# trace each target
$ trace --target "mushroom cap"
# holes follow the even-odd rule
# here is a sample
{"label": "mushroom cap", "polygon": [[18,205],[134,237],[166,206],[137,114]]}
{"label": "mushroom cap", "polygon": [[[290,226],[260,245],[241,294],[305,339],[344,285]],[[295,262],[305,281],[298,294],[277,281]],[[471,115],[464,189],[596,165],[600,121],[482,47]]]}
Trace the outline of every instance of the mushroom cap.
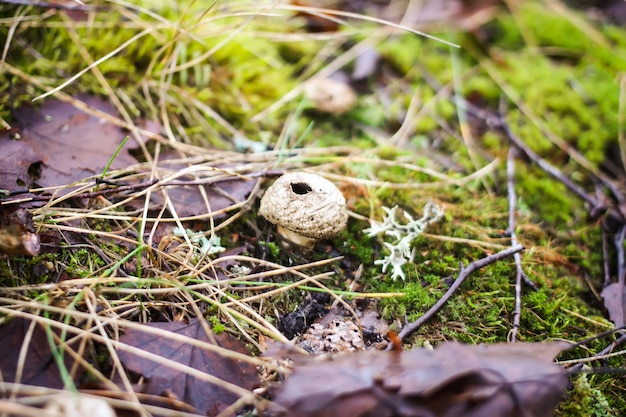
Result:
{"label": "mushroom cap", "polygon": [[270,222],[288,230],[309,238],[318,239],[328,238],[337,234],[346,227],[348,215],[346,209],[346,201],[339,189],[332,183],[324,178],[314,174],[300,172],[286,173],[276,180],[272,186],[267,189],[261,201],[259,213]]}
{"label": "mushroom cap", "polygon": [[344,113],[354,107],[357,99],[357,95],[351,86],[346,83],[330,78],[321,78],[311,80],[304,85],[304,96],[309,99],[314,107],[319,110],[325,112],[339,115]]}

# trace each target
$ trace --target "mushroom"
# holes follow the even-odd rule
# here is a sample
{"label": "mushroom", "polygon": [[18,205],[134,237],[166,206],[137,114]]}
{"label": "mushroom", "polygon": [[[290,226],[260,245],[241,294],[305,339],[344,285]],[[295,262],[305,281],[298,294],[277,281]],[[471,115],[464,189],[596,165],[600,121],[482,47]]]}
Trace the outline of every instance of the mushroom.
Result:
{"label": "mushroom", "polygon": [[339,189],[332,183],[324,178],[314,174],[301,172],[286,173],[276,180],[272,186],[267,189],[261,201],[259,213],[268,221],[277,225],[277,230],[280,236],[293,243],[306,248],[312,248],[318,240],[333,237],[346,227],[347,220],[346,201]]}
{"label": "mushroom", "polygon": [[357,96],[353,88],[348,84],[332,78],[316,78],[307,82],[304,87],[304,96],[311,101],[312,105],[318,110],[329,113],[340,115],[353,108],[357,100]]}

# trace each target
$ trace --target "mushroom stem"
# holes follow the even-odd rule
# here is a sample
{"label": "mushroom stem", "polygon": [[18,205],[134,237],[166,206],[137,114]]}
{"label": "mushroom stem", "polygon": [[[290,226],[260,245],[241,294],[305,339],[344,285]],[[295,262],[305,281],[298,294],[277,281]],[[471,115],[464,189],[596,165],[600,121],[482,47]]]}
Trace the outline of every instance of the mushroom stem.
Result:
{"label": "mushroom stem", "polygon": [[278,225],[277,227],[277,231],[279,235],[290,242],[295,244],[304,248],[311,249],[315,246],[315,243],[320,239],[310,238],[302,235],[296,232],[290,230],[282,226]]}

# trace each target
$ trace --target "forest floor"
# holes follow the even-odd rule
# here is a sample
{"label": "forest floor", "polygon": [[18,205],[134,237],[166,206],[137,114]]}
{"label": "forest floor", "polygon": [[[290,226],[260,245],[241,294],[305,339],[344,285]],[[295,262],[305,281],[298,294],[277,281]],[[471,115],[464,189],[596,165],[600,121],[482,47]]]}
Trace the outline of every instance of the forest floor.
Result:
{"label": "forest floor", "polygon": [[[556,416],[618,416],[626,407],[623,342],[626,311],[624,240],[626,233],[626,32],[606,9],[572,9],[555,0],[453,2],[323,2],[325,6],[297,2],[113,1],[42,4],[0,1],[0,39],[4,39],[0,69],[0,311],[2,341],[0,399],[12,415],[36,415],[44,405],[53,416],[56,396],[71,391],[129,413],[167,415],[260,415],[263,408],[272,416],[273,393],[295,365],[267,358],[287,345],[316,354],[403,348],[402,354],[456,342],[497,346],[505,342],[541,352],[540,342],[569,342],[577,346],[557,355],[557,363],[570,377]],[[333,182],[345,196],[349,218],[346,230],[307,249],[285,244],[273,225],[258,214],[260,197],[278,176],[294,170],[315,173]],[[522,360],[519,352],[509,358],[510,367]],[[561,351],[546,350],[547,363]],[[343,400],[328,393],[335,405]]]}

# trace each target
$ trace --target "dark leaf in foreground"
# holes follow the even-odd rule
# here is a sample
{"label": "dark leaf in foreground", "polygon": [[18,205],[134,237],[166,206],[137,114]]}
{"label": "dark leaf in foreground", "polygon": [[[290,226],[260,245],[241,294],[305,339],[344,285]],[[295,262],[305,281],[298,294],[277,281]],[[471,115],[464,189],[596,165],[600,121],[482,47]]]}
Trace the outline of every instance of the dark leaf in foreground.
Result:
{"label": "dark leaf in foreground", "polygon": [[[193,368],[249,390],[257,386],[259,382],[256,367],[246,362],[237,361],[187,343],[174,340],[168,337],[167,333],[171,332],[205,342],[211,343],[210,337],[206,334],[200,322],[195,318],[189,325],[182,322],[150,323],[145,326],[162,329],[163,333],[159,335],[152,334],[136,329],[128,329],[119,341]],[[156,361],[149,360],[125,351],[119,351],[119,357],[127,369],[143,376],[147,381],[142,393],[152,395],[165,396],[179,400],[191,406],[200,412],[209,416],[215,415],[239,399],[236,394],[188,374],[175,370]],[[248,353],[243,343],[226,333],[211,335],[221,347],[241,353]]]}
{"label": "dark leaf in foreground", "polygon": [[609,313],[609,317],[616,327],[622,327],[626,322],[626,286],[622,283],[613,283],[604,288],[601,294],[604,300],[604,304]]}
{"label": "dark leaf in foreground", "polygon": [[303,417],[328,417],[332,416],[351,417],[423,416],[438,417],[483,417],[487,416],[510,417],[547,417],[552,415],[566,388],[568,379],[566,373],[551,361],[557,354],[568,347],[567,342],[553,343],[524,343],[472,346],[455,343],[445,343],[435,350],[421,349],[401,352],[385,351],[369,351],[336,356],[327,361],[308,360],[296,366],[293,373],[278,391],[274,401],[290,411],[285,415]]}
{"label": "dark leaf in foreground", "polygon": [[[42,325],[19,317],[11,319],[0,328],[0,368],[3,382],[18,382],[22,384],[39,386],[59,389],[64,387],[60,371],[53,357],[45,329]],[[69,355],[65,353],[64,358],[65,368],[69,370],[74,364]],[[19,361],[22,350],[26,352],[25,360]],[[20,379],[16,380],[17,374],[21,374]],[[54,334],[60,333],[53,329]]]}

